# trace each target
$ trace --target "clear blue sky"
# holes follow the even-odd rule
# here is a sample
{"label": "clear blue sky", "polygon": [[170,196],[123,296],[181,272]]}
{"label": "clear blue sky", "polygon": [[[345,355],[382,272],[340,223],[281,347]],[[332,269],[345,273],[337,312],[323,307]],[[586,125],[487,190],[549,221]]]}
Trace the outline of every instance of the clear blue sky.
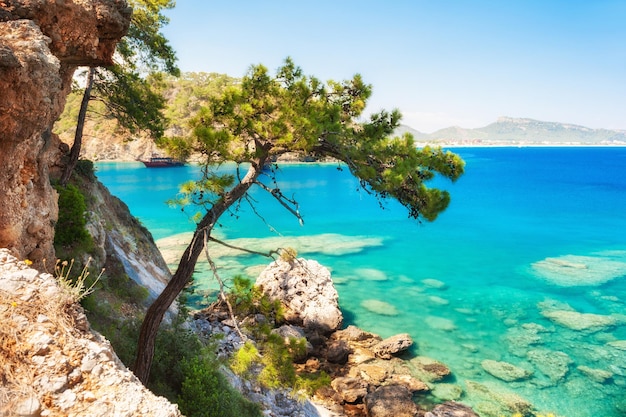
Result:
{"label": "clear blue sky", "polygon": [[594,128],[626,129],[626,0],[388,0],[384,1],[356,0],[177,0],[177,6],[166,13],[171,20],[164,32],[177,52],[181,70],[225,73],[232,76],[243,76],[250,65],[262,63],[273,72],[288,55],[308,74],[324,79],[344,80],[359,72],[374,89],[368,111],[397,108],[404,114],[403,123],[424,132],[455,125],[467,128],[485,126],[501,116],[523,117],[581,125]]}

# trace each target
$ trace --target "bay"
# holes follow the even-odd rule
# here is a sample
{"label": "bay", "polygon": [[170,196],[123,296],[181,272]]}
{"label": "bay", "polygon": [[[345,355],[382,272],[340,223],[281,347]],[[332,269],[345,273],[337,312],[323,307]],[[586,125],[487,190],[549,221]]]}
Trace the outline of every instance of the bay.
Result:
{"label": "bay", "polygon": [[[454,148],[467,162],[466,174],[454,184],[438,179],[432,184],[450,190],[452,205],[433,223],[410,220],[404,208],[392,201],[382,203],[361,189],[348,171],[335,164],[294,164],[281,166],[276,177],[283,194],[298,200],[304,226],[266,193],[258,190],[250,195],[256,202],[256,212],[246,203],[222,218],[218,234],[229,242],[262,249],[292,246],[304,257],[315,259],[332,270],[346,322],[386,336],[408,331],[417,343],[413,353],[440,360],[452,368],[454,378],[446,382],[464,389],[462,400],[488,416],[495,400],[475,390],[476,384],[487,385],[492,392],[514,393],[533,403],[538,409],[562,416],[621,416],[626,414],[626,355],[623,350],[626,327],[626,148],[564,148]],[[97,163],[97,177],[130,207],[167,253],[168,243],[195,229],[188,213],[164,203],[175,196],[180,183],[199,177],[199,167],[148,169],[136,163]],[[252,277],[269,261],[263,257],[214,249],[223,278],[245,273]],[[506,382],[487,373],[481,364],[485,360],[504,361],[531,371],[533,375],[524,381]],[[210,301],[216,287],[206,267],[201,266],[195,278],[196,295],[191,301],[197,305]],[[390,306],[386,312],[371,307],[386,303]],[[433,392],[446,400],[443,386]]]}

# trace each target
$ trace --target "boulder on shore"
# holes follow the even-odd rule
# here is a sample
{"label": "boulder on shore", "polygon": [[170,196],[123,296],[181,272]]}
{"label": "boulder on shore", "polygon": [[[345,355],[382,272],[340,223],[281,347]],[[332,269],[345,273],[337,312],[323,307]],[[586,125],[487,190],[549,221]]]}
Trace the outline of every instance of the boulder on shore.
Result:
{"label": "boulder on shore", "polygon": [[330,271],[316,261],[300,258],[289,262],[281,259],[272,262],[257,278],[256,285],[273,300],[279,300],[285,309],[285,317],[288,322],[298,325],[302,325],[305,329],[316,330],[327,333],[337,330],[341,325],[343,317],[338,304],[338,295],[332,281]]}
{"label": "boulder on shore", "polygon": [[419,409],[412,399],[412,394],[406,386],[398,385],[386,385],[380,387],[365,397],[365,401],[367,412],[367,416],[372,417],[412,417],[416,416]]}
{"label": "boulder on shore", "polygon": [[372,350],[377,357],[384,359],[390,359],[394,355],[398,353],[402,352],[409,348],[413,343],[413,341],[409,334],[403,333],[385,339],[374,346]]}

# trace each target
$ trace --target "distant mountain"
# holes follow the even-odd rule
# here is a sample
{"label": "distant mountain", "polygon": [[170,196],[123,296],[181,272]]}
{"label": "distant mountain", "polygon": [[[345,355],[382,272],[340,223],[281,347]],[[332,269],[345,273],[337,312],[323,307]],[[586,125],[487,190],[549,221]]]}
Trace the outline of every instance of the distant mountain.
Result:
{"label": "distant mountain", "polygon": [[406,125],[400,125],[394,132],[395,137],[396,136],[401,136],[405,134],[406,133],[410,133],[416,141],[420,141],[423,140],[428,139],[428,134],[420,132]]}
{"label": "distant mountain", "polygon": [[412,133],[417,132],[414,136],[416,143],[420,144],[471,145],[500,146],[514,145],[626,145],[626,131],[622,130],[594,129],[576,125],[553,122],[547,122],[524,118],[500,117],[496,122],[480,128],[468,129],[457,127],[445,128],[430,134],[425,134],[405,126],[403,131]]}

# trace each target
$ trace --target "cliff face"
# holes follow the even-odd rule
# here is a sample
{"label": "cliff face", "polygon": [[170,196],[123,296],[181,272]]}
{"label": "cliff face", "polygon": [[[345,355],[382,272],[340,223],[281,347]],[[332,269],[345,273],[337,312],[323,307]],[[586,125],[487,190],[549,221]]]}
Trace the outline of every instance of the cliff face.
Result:
{"label": "cliff face", "polygon": [[50,187],[48,169],[59,160],[59,140],[51,131],[52,125],[63,109],[75,68],[79,65],[91,66],[110,64],[116,42],[123,36],[128,28],[131,11],[124,0],[0,0],[0,188],[3,192],[0,214],[0,247],[9,248],[14,255],[22,259],[30,259],[39,267],[44,258],[53,259],[53,228],[58,216],[56,192]]}
{"label": "cliff face", "polygon": [[[105,186],[95,180],[88,184],[84,192],[92,197],[87,203],[89,213],[87,228],[94,240],[98,253],[96,257],[96,263],[106,266],[108,271],[113,263],[118,263],[123,269],[125,274],[138,284],[148,289],[150,301],[154,300],[161,292],[171,277],[171,274],[149,231],[134,217],[130,213],[125,203],[110,194]],[[171,311],[176,311],[175,306]]]}

